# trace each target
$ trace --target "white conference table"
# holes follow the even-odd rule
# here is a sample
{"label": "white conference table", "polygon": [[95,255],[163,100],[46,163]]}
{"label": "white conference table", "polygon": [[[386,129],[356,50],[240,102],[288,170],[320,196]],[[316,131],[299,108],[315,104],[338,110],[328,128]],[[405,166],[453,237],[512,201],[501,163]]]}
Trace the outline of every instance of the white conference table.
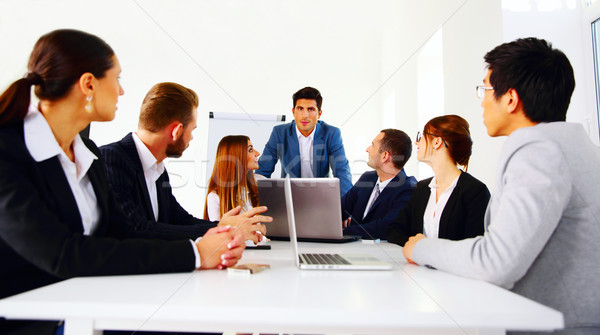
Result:
{"label": "white conference table", "polygon": [[406,263],[398,246],[384,242],[375,245],[356,242],[341,244],[299,243],[302,252],[335,251],[345,253],[369,253],[394,264],[393,271],[324,271],[298,270],[292,260],[289,242],[271,241],[272,250],[246,250],[240,263],[270,263],[271,269],[251,275],[232,274],[225,271],[213,270],[174,274],[75,278],[0,300],[0,315],[10,319],[65,320],[65,335],[84,335],[101,334],[102,329],[170,331],[240,332],[324,334],[504,334],[506,330],[551,330],[563,327],[563,315],[559,312],[493,285]]}

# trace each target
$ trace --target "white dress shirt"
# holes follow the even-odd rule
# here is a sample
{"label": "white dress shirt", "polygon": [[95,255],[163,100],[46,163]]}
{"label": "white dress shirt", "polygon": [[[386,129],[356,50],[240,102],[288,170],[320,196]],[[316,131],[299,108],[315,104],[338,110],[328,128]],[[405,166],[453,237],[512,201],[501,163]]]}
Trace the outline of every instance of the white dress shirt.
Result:
{"label": "white dress shirt", "polygon": [[134,131],[132,135],[143,169],[147,188],[149,194],[153,212],[155,218],[158,222],[159,209],[158,204],[158,198],[156,184],[157,179],[165,172],[164,162],[159,163],[151,152],[141,140]]}
{"label": "white dress shirt", "polygon": [[[146,184],[155,220],[158,221],[159,211],[158,200],[158,196],[156,184],[157,179],[165,172],[164,162],[157,163],[156,159],[152,153],[140,139],[134,131],[132,137],[142,165]],[[195,267],[200,269],[201,263],[201,259],[195,243],[199,241],[201,236],[194,241],[190,240],[192,244],[195,257]]]}
{"label": "white dress shirt", "polygon": [[40,162],[58,156],[59,160],[74,197],[81,217],[83,227],[84,235],[90,235],[95,229],[99,221],[100,216],[100,212],[93,186],[90,181],[87,173],[94,160],[98,158],[84,144],[79,134],[74,139],[72,146],[74,157],[73,163],[59,145],[49,125],[43,115],[32,104],[24,120],[24,136],[26,147],[36,162]]}
{"label": "white dress shirt", "polygon": [[[367,204],[369,208],[365,208],[365,212],[363,214],[363,220],[365,218],[368,212],[369,212],[372,205],[373,200],[375,196],[376,191],[376,187],[374,185],[372,192],[368,201]],[[382,182],[379,177],[376,184],[377,185],[379,185],[379,194],[381,194],[386,186],[390,183],[393,178],[391,178]],[[370,203],[371,206],[369,206]]]}
{"label": "white dress shirt", "polygon": [[[213,191],[208,194],[206,199],[207,203],[207,210],[208,216],[210,221],[218,221],[221,219],[220,212],[220,200],[217,194]],[[244,200],[244,205],[242,205],[241,213],[245,212],[253,208],[251,200],[248,194]],[[269,241],[264,235],[259,244],[264,244]],[[250,240],[245,242],[247,246],[252,246],[255,244]]]}
{"label": "white dress shirt", "polygon": [[301,163],[301,178],[313,178],[314,176],[312,166],[313,168],[313,143],[316,126],[308,137],[304,136],[300,131],[296,124],[296,132],[299,144],[299,148]]}
{"label": "white dress shirt", "polygon": [[430,195],[428,203],[424,213],[423,223],[424,223],[423,231],[425,236],[429,238],[438,238],[439,234],[439,226],[440,220],[443,210],[449,199],[455,187],[460,176],[460,173],[459,176],[455,178],[448,188],[440,195],[436,204],[436,177],[434,176],[429,184],[430,190]]}

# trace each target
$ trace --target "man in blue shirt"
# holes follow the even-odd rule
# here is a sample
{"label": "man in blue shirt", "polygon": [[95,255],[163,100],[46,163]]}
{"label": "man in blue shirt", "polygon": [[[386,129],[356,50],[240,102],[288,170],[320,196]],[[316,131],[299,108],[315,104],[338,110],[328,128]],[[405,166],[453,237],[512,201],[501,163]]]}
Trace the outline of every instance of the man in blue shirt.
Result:
{"label": "man in blue shirt", "polygon": [[293,94],[293,111],[294,121],[287,124],[275,126],[259,160],[259,169],[254,173],[270,178],[277,161],[281,159],[282,167],[282,177],[289,175],[294,178],[328,177],[330,168],[334,176],[340,180],[340,190],[342,197],[352,186],[351,175],[339,128],[330,125],[320,120],[321,114],[322,96],[316,88],[306,87]]}

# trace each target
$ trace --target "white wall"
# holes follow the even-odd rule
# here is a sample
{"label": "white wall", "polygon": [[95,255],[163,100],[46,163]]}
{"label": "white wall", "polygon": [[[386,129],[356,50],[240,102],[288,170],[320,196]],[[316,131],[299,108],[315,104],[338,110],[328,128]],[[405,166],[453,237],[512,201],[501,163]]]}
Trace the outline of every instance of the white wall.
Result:
{"label": "white wall", "polygon": [[[469,122],[474,145],[469,167],[469,172],[487,184],[489,188],[493,189],[497,158],[503,139],[493,139],[487,136],[482,120],[482,110],[475,92],[475,86],[480,84],[486,72],[482,56],[492,48],[502,42],[501,9],[500,0],[479,0],[475,1],[439,1],[436,8],[427,8],[428,11],[437,12],[437,16],[430,21],[410,29],[409,25],[414,23],[414,19],[407,24],[406,31],[410,31],[414,38],[420,38],[414,53],[399,77],[394,88],[398,95],[397,100],[403,102],[398,111],[402,117],[397,124],[398,128],[403,129],[413,137],[432,117],[447,114],[458,114]],[[431,170],[420,162],[418,170],[415,158],[408,162],[407,170],[421,179],[431,176]],[[434,2],[425,2],[422,6],[431,5]]]}
{"label": "white wall", "polygon": [[[583,122],[591,111],[582,91],[583,38],[581,33],[583,25],[577,25],[577,14],[581,20],[581,10],[563,10],[550,18],[562,22],[568,17],[569,35],[562,34],[565,24],[554,24],[543,11],[514,12],[506,8],[507,0],[432,0],[426,1],[392,0],[367,1],[353,0],[308,1],[278,0],[248,1],[186,0],[176,1],[74,1],[5,0],[0,2],[0,48],[3,52],[3,60],[0,64],[0,90],[25,73],[27,58],[37,38],[50,30],[67,27],[81,29],[102,37],[113,47],[123,66],[122,84],[126,93],[119,101],[117,116],[113,122],[93,125],[91,136],[100,145],[115,141],[136,128],[139,106],[147,90],[159,81],[174,81],[194,89],[200,97],[198,129],[194,133],[195,139],[182,158],[168,163],[177,197],[185,208],[197,216],[202,213],[205,195],[203,162],[206,158],[208,111],[241,113],[286,114],[291,118],[291,94],[306,85],[317,87],[324,95],[323,120],[340,127],[355,180],[367,169],[365,149],[381,129],[391,127],[402,129],[412,137],[433,114],[459,114],[470,122],[475,145],[469,171],[493,188],[496,158],[503,139],[489,139],[482,124],[481,110],[473,87],[480,83],[485,73],[483,54],[502,41],[531,34],[546,37],[566,52],[574,64],[578,85],[568,117],[572,121]],[[407,164],[407,173],[421,177],[414,157]],[[427,61],[437,65],[428,68]],[[438,39],[430,40],[437,33]]]}
{"label": "white wall", "polygon": [[552,43],[554,47],[563,51],[569,59],[574,69],[576,86],[567,115],[567,121],[581,123],[594,142],[598,144],[599,140],[597,114],[595,102],[594,83],[590,78],[594,71],[592,62],[590,32],[591,28],[586,16],[585,0],[532,0],[528,1],[514,0],[502,0],[503,24],[503,41],[510,41],[517,38],[532,37],[544,38]]}
{"label": "white wall", "polygon": [[481,102],[476,96],[475,86],[481,84],[486,72],[485,65],[483,58],[484,54],[502,42],[500,1],[487,0],[485,1],[469,1],[443,26],[444,61],[445,113],[462,115],[470,124],[470,128],[473,141],[473,150],[469,165],[469,172],[485,183],[492,192],[494,188],[498,155],[505,138],[492,138],[488,136],[483,124]]}
{"label": "white wall", "polygon": [[240,113],[286,114],[291,118],[292,94],[300,88],[310,85],[318,88],[324,96],[322,120],[335,125],[342,125],[343,136],[349,144],[361,139],[357,153],[349,146],[349,158],[363,160],[366,154],[363,149],[375,134],[373,129],[379,129],[380,100],[368,98],[380,84],[380,33],[393,18],[393,13],[386,9],[395,1],[380,1],[368,4],[361,1],[282,1],[276,0],[254,1],[105,1],[101,2],[65,0],[48,2],[40,1],[7,0],[0,2],[0,48],[5,52],[0,67],[0,86],[5,87],[25,73],[28,55],[38,37],[53,29],[67,27],[82,29],[102,37],[114,48],[123,68],[122,79],[125,95],[120,98],[116,117],[113,122],[92,125],[91,137],[100,145],[118,140],[128,132],[136,129],[139,106],[147,90],[159,81],[174,81],[194,89],[200,97],[198,129],[194,133],[195,139],[182,158],[167,166],[171,172],[176,195],[184,207],[197,215],[201,213],[205,198],[203,162],[206,158],[208,111]]}

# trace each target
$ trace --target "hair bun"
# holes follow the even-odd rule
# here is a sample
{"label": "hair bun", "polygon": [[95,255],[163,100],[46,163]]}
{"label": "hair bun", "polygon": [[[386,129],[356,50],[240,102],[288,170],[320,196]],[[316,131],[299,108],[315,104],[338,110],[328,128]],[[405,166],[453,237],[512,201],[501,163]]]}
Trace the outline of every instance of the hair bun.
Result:
{"label": "hair bun", "polygon": [[38,74],[34,72],[29,72],[25,77],[26,80],[32,85],[39,85],[43,83],[43,78]]}

